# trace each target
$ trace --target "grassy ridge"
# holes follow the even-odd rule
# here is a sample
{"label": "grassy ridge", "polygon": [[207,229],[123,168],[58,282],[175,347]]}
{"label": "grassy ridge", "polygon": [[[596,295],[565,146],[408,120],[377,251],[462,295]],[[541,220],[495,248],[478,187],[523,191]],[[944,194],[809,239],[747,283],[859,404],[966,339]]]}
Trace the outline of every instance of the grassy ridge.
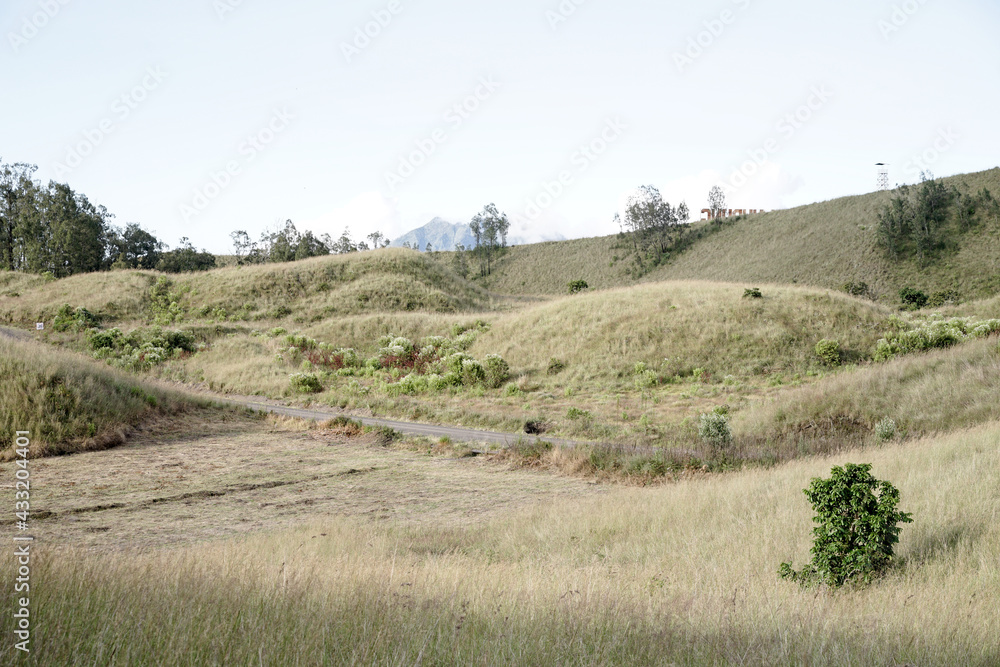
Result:
{"label": "grassy ridge", "polygon": [[272,311],[284,305],[305,321],[317,321],[335,316],[365,312],[410,311],[450,312],[489,307],[490,297],[481,287],[469,283],[423,254],[404,249],[385,249],[371,252],[316,258],[292,263],[223,268],[215,271],[185,276],[178,284],[191,289],[190,302],[192,308],[224,308],[233,313],[251,303],[254,311]]}
{"label": "grassy ridge", "polygon": [[[114,660],[123,664],[663,664],[997,664],[1000,603],[996,557],[1000,543],[994,480],[1000,475],[999,424],[947,436],[712,478],[697,478],[652,488],[608,487],[595,496],[550,502],[471,526],[438,523],[432,515],[415,523],[383,523],[335,516],[296,530],[222,543],[198,544],[157,554],[35,554],[32,586],[33,650],[27,664],[77,665]],[[901,509],[913,513],[915,522],[902,531],[896,567],[868,589],[842,592],[803,589],[776,576],[779,561],[808,559],[812,513],[801,491],[810,479],[848,461],[873,462],[875,476],[892,481],[901,491]],[[10,637],[13,621],[10,595],[0,602],[0,628]],[[0,659],[12,660],[12,641],[0,647]],[[0,569],[8,578],[17,564],[5,558]]]}
{"label": "grassy ridge", "polygon": [[[18,341],[0,336],[0,375],[5,379],[0,385],[0,430],[8,434],[18,430],[31,431],[32,455],[37,456],[105,448],[122,442],[129,429],[154,416],[178,412],[190,406],[190,401],[178,395],[149,385],[125,373],[119,372],[99,363],[31,341]],[[0,461],[13,458],[13,442],[7,442],[0,451]]]}
{"label": "grassy ridge", "polygon": [[347,314],[414,311],[447,313],[490,308],[492,299],[484,289],[461,278],[426,255],[405,249],[385,249],[371,252],[313,258],[297,262],[248,266],[230,266],[205,272],[174,275],[145,271],[118,271],[77,275],[57,281],[0,273],[0,320],[25,325],[38,321],[50,321],[62,304],[84,307],[108,321],[147,319],[159,314],[149,292],[160,278],[170,281],[164,297],[179,304],[184,319],[242,320],[287,319],[300,323],[328,320]]}

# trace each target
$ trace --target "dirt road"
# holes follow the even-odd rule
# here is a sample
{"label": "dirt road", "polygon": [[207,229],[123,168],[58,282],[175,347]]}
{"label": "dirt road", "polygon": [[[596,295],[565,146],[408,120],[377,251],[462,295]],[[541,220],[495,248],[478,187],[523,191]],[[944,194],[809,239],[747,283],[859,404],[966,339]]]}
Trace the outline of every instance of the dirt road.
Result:
{"label": "dirt road", "polygon": [[[510,446],[520,441],[534,441],[538,436],[556,446],[571,447],[585,443],[565,439],[523,434],[495,432],[452,426],[435,425],[379,418],[359,417],[344,415],[370,426],[388,426],[406,435],[423,436],[434,438],[449,437],[452,441]],[[240,397],[209,394],[212,399],[225,404],[241,406],[260,411],[319,421],[330,419],[345,414],[331,408],[325,409],[294,407],[282,405],[276,402],[268,402],[255,397]]]}

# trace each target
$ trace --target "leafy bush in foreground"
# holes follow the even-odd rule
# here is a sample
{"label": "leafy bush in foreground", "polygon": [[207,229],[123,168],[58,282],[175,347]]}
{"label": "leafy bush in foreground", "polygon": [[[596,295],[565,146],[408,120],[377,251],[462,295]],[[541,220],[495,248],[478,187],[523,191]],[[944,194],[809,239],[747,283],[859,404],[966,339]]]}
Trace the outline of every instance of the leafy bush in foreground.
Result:
{"label": "leafy bush in foreground", "polygon": [[838,587],[850,582],[867,584],[890,565],[901,528],[897,524],[912,522],[911,515],[896,510],[900,493],[890,482],[877,480],[870,474],[871,464],[847,464],[843,468],[835,465],[829,479],[814,478],[804,492],[816,511],[811,563],[799,571],[794,571],[789,563],[781,563],[779,575],[805,585],[817,583]]}

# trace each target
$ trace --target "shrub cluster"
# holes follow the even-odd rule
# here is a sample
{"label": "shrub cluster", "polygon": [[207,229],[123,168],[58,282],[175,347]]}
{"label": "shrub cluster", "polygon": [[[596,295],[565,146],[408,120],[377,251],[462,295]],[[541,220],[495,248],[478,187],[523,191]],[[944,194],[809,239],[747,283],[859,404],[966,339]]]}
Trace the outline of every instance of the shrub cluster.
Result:
{"label": "shrub cluster", "polygon": [[290,385],[293,390],[300,393],[317,393],[323,391],[323,386],[321,381],[317,375],[312,373],[296,373],[290,375]]}
{"label": "shrub cluster", "polygon": [[464,352],[474,343],[477,336],[489,326],[484,322],[478,321],[470,325],[456,325],[452,330],[453,337],[429,336],[416,343],[408,338],[389,335],[381,337],[377,342],[377,352],[372,358],[362,358],[353,348],[340,348],[300,335],[287,335],[284,340],[286,347],[278,356],[279,361],[298,362],[301,358],[304,370],[317,368],[335,372],[339,375],[352,376],[382,377],[388,371],[388,380],[382,387],[389,395],[414,394],[462,386],[473,387],[500,388],[510,379],[510,367],[500,355],[491,354],[479,361]]}
{"label": "shrub cluster", "polygon": [[1000,319],[993,319],[982,321],[967,317],[944,319],[938,315],[933,315],[914,329],[893,331],[877,341],[873,357],[875,361],[885,361],[904,354],[937,348],[943,348],[977,338],[982,338],[1000,332]]}
{"label": "shrub cluster", "polygon": [[853,296],[867,297],[871,298],[873,296],[867,283],[862,281],[851,281],[844,284],[841,289],[849,294]]}
{"label": "shrub cluster", "polygon": [[103,331],[92,329],[89,338],[89,343],[95,359],[106,360],[113,366],[133,371],[145,371],[169,359],[180,357],[185,353],[195,352],[196,347],[195,336],[189,331],[177,331],[163,330],[158,327],[152,327],[148,329],[137,329],[125,334],[118,327]]}
{"label": "shrub cluster", "polygon": [[748,298],[757,299],[764,298],[760,289],[756,287],[746,288],[743,294],[743,298]]}
{"label": "shrub cluster", "polygon": [[58,310],[53,322],[53,328],[57,331],[62,332],[71,330],[74,331],[79,331],[92,328],[97,326],[99,321],[97,316],[96,316],[83,307],[78,307],[74,309],[68,304],[64,304]]}
{"label": "shrub cluster", "polygon": [[928,303],[928,297],[922,290],[907,286],[899,290],[899,296],[904,308],[915,309],[923,308]]}

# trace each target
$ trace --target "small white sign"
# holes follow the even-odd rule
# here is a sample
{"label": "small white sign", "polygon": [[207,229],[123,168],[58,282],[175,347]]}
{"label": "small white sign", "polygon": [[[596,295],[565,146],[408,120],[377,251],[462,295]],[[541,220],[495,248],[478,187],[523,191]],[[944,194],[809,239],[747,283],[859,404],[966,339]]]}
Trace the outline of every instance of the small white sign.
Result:
{"label": "small white sign", "polygon": [[44,322],[39,322],[37,323],[36,324],[36,330],[44,330]]}

